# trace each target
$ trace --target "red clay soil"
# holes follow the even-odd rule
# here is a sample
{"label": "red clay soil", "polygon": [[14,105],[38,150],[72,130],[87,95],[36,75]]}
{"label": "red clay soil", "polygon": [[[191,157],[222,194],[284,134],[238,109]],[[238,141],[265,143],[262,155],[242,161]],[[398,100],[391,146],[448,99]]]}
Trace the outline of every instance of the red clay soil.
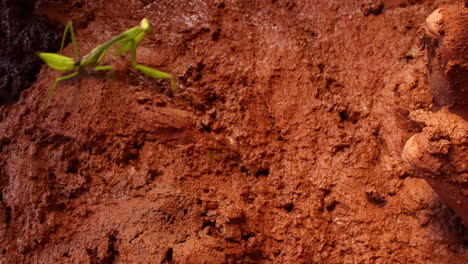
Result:
{"label": "red clay soil", "polygon": [[[105,1],[41,1],[35,10],[56,23],[75,22],[81,55],[147,17],[153,24],[153,31],[141,43],[138,53],[139,63],[171,73],[176,77],[178,92],[172,93],[167,82],[145,76],[129,67],[129,58],[109,54],[105,62],[116,66],[116,71],[84,74],[80,77],[60,84],[44,112],[40,111],[47,91],[59,72],[43,66],[33,86],[22,93],[18,104],[0,107],[0,263],[463,263],[468,257],[467,232],[460,219],[416,172],[400,158],[405,141],[427,125],[410,119],[415,111],[432,111],[432,95],[427,81],[426,52],[420,49],[419,31],[428,15],[439,6],[457,1],[378,0],[374,1],[312,0],[230,1],[146,1],[109,0]],[[64,54],[74,54],[69,44]]]}
{"label": "red clay soil", "polygon": [[402,156],[406,160],[418,171],[418,175],[422,176],[436,192],[440,198],[456,212],[461,217],[466,226],[468,226],[468,164],[466,155],[468,151],[468,122],[461,117],[453,114],[445,108],[435,113],[423,111],[414,111],[411,117],[413,120],[424,123],[425,127],[422,132],[415,135],[410,138],[405,145]]}
{"label": "red clay soil", "polygon": [[426,20],[425,30],[427,33],[423,40],[428,51],[428,68],[429,82],[434,98],[434,105],[438,108],[445,106],[450,106],[453,112],[468,120],[468,32],[467,28],[468,22],[468,0],[466,0],[464,5],[461,3],[453,5],[442,6],[432,13]]}

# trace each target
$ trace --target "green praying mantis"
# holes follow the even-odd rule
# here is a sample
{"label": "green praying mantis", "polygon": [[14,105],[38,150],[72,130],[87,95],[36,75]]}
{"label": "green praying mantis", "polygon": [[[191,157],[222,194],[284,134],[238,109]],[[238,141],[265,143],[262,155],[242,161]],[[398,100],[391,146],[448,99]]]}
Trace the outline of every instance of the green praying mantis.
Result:
{"label": "green praying mantis", "polygon": [[76,71],[70,74],[56,78],[48,92],[44,104],[45,108],[58,83],[75,77],[87,70],[100,71],[107,70],[111,70],[113,66],[105,65],[99,65],[103,60],[110,48],[118,44],[121,44],[117,49],[116,54],[121,55],[130,50],[131,60],[131,65],[138,70],[147,75],[159,79],[170,79],[172,91],[175,91],[175,82],[173,77],[169,74],[137,63],[136,58],[136,49],[144,36],[151,31],[151,26],[149,20],[145,18],[141,20],[140,25],[129,29],[108,41],[96,47],[83,57],[79,57],[78,49],[72,22],[67,23],[62,39],[60,51],[63,49],[68,30],[70,33],[75,58],[71,58],[60,54],[39,52],[38,55],[48,66],[56,70],[63,71],[68,71],[76,69]]}

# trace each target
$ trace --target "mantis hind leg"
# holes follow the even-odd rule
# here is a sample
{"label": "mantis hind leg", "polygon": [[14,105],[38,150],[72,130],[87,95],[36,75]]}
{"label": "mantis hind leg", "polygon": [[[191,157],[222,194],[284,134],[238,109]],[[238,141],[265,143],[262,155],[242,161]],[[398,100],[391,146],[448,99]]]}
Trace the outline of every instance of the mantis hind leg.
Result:
{"label": "mantis hind leg", "polygon": [[70,34],[74,52],[74,59],[79,58],[79,54],[77,45],[76,38],[73,26],[73,24],[70,20],[66,25],[62,39],[60,49],[60,51],[61,53],[64,47],[66,36],[68,31],[70,31]]}
{"label": "mantis hind leg", "polygon": [[132,66],[141,72],[151,77],[159,79],[169,79],[171,83],[171,88],[175,93],[176,89],[175,86],[175,82],[173,76],[169,74],[137,63],[136,60],[136,47],[137,45],[136,40],[132,39],[131,42],[130,50],[131,56],[131,62]]}
{"label": "mantis hind leg", "polygon": [[76,73],[72,73],[72,74],[57,78],[49,89],[45,100],[43,106],[44,109],[47,104],[52,95],[52,94],[56,88],[56,87],[59,82],[67,80],[75,77],[79,75],[80,72],[74,72]]}
{"label": "mantis hind leg", "polygon": [[[57,78],[49,89],[45,100],[43,106],[44,109],[46,105],[47,107],[48,101],[49,101],[59,82],[60,82],[71,79],[77,76],[82,72],[80,71],[78,71],[71,74]],[[111,70],[112,68],[112,66],[100,66],[93,68],[94,71]]]}

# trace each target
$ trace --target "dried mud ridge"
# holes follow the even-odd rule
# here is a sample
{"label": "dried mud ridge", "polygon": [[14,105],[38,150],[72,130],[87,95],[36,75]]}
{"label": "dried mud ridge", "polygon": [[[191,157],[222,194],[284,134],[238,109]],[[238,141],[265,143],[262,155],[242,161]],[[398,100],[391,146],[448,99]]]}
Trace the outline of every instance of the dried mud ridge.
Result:
{"label": "dried mud ridge", "polygon": [[[118,69],[111,73],[89,73],[59,85],[44,113],[38,111],[45,94],[58,73],[43,66],[31,88],[22,92],[17,104],[0,107],[0,263],[414,263],[463,263],[468,257],[466,231],[459,218],[438,196],[416,170],[401,160],[402,149],[410,136],[428,130],[433,98],[428,84],[426,53],[420,49],[418,32],[429,14],[443,4],[452,4],[457,1],[408,1],[404,0],[372,1],[168,1],[37,1],[35,11],[62,25],[69,19],[75,21],[80,52],[84,53],[146,17],[154,23],[153,31],[138,49],[138,62],[173,74],[178,80],[179,92],[171,93],[166,82],[148,78],[132,70],[121,57],[111,55],[106,61]],[[73,54],[68,46],[64,54]]]}

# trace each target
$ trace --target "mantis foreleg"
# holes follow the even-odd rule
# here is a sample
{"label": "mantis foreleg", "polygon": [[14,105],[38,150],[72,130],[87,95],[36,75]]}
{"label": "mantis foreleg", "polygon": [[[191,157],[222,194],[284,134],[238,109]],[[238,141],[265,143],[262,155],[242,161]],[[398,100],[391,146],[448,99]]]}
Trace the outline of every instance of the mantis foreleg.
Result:
{"label": "mantis foreleg", "polygon": [[96,65],[100,64],[104,58],[108,51],[108,49],[107,49],[103,51],[99,57],[96,63]]}
{"label": "mantis foreleg", "polygon": [[136,60],[136,48],[137,44],[135,40],[133,39],[129,41],[131,42],[130,48],[131,58],[131,63],[133,67],[145,74],[154,78],[163,79],[170,79],[171,83],[171,88],[174,92],[176,91],[175,86],[174,78],[170,74],[160,71],[154,69],[137,63]]}

